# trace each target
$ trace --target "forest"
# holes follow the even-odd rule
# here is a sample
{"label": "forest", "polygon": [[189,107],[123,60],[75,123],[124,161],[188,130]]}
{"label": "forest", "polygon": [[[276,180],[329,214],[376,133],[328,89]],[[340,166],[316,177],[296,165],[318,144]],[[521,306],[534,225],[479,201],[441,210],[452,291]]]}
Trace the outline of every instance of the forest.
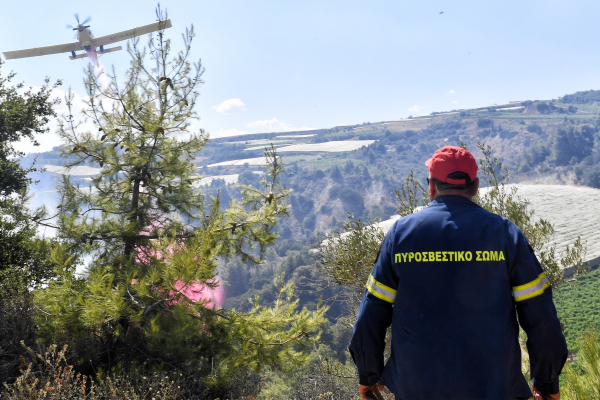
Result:
{"label": "forest", "polygon": [[[55,115],[58,100],[70,107],[73,95],[55,100],[51,92],[62,83],[48,80],[42,90],[26,90],[0,65],[0,377],[2,398],[160,399],[355,399],[358,379],[347,348],[364,285],[384,234],[372,224],[395,215],[406,216],[429,203],[422,190],[427,171],[422,163],[438,148],[447,144],[466,146],[478,156],[487,192],[475,199],[483,208],[511,218],[528,236],[557,292],[557,306],[575,362],[564,371],[561,390],[567,399],[597,398],[598,342],[595,329],[600,329],[595,302],[599,277],[584,266],[585,242],[568,247],[566,259],[554,255],[563,250],[548,245],[554,229],[549,221],[538,221],[516,190],[505,188],[511,169],[517,179],[528,174],[571,174],[574,183],[600,188],[599,123],[595,92],[581,92],[551,101],[524,101],[518,112],[493,108],[441,113],[425,118],[345,126],[286,135],[285,144],[322,144],[335,141],[371,141],[355,150],[335,152],[284,152],[275,133],[212,140],[207,132],[190,129],[203,73],[202,63],[191,59],[192,28],[184,36],[186,50],[171,55],[169,41],[162,33],[146,46],[135,40],[128,49],[133,63],[124,82],[102,85],[91,68],[86,71],[87,107],[83,115]],[[14,143],[47,132],[50,118],[59,118],[62,143],[50,152],[23,154],[14,149]],[[96,168],[99,173],[89,178],[43,171],[43,165]],[[29,195],[52,189],[57,191],[36,208]],[[212,165],[264,156],[263,165]],[[575,277],[567,283],[560,269],[577,265]],[[80,119],[93,120],[94,132],[79,129]],[[39,235],[40,228],[51,229],[56,235]],[[201,177],[213,177],[209,184],[199,185]],[[224,177],[234,175],[237,182],[228,183]]]}

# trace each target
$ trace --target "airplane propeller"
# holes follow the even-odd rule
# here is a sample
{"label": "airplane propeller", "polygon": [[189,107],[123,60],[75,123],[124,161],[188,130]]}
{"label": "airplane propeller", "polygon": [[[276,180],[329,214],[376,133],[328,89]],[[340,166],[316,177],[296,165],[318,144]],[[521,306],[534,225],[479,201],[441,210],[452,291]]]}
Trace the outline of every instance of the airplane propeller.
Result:
{"label": "airplane propeller", "polygon": [[77,13],[74,14],[74,15],[78,23],[79,24],[83,25],[90,21],[91,21],[91,16],[88,16],[84,21],[80,23],[79,21],[79,17]]}
{"label": "airplane propeller", "polygon": [[90,21],[92,20],[91,16],[89,16],[82,22],[79,21],[79,18],[78,13],[75,13],[74,15],[76,19],[78,24],[77,26],[67,25],[65,26],[69,29],[76,30],[80,30],[84,28],[88,28],[91,26],[87,25],[87,27],[85,24]]}

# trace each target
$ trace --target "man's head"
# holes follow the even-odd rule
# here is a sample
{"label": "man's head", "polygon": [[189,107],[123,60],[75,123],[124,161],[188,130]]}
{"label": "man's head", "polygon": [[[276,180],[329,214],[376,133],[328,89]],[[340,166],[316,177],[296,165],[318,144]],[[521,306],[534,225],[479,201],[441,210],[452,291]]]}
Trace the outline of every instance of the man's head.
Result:
{"label": "man's head", "polygon": [[429,193],[431,200],[443,195],[457,195],[471,199],[476,193],[479,185],[479,181],[477,177],[477,172],[478,168],[475,159],[471,153],[465,149],[455,146],[446,146],[437,150],[430,159],[426,161],[425,165],[429,168],[430,177],[429,182]]}

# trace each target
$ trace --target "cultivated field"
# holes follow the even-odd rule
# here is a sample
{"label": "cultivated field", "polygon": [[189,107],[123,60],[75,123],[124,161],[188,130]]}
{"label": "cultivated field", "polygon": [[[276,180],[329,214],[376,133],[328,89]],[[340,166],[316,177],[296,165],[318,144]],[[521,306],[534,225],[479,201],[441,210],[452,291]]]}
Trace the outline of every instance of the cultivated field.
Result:
{"label": "cultivated field", "polygon": [[279,148],[276,150],[279,152],[343,152],[356,150],[362,147],[367,146],[375,142],[375,140],[349,140],[345,141],[333,141],[320,143],[302,144],[296,144]]}
{"label": "cultivated field", "polygon": [[75,166],[68,169],[62,166],[52,165],[44,165],[43,167],[49,172],[56,174],[62,175],[81,176],[88,176],[99,175],[101,172],[101,168],[90,167],[86,166]]}

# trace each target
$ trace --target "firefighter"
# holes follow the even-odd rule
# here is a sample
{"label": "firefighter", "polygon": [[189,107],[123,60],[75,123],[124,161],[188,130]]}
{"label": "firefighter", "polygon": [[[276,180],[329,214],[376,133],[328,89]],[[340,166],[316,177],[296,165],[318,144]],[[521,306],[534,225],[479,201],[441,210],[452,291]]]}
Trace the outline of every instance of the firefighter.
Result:
{"label": "firefighter", "polygon": [[[471,200],[478,190],[477,164],[471,153],[461,147],[447,146],[436,151],[425,164],[429,168],[428,188],[431,202],[428,207],[398,220],[385,236],[369,278],[351,339],[349,349],[359,374],[359,392],[363,399],[383,399],[380,393],[384,386],[400,400],[483,400],[546,399],[559,399],[559,375],[567,357],[567,346],[553,302],[550,284],[525,236],[513,222],[483,209]],[[533,387],[531,391],[521,371],[521,350],[518,339],[519,323],[526,333]],[[384,366],[385,333],[391,324],[391,354]]]}

